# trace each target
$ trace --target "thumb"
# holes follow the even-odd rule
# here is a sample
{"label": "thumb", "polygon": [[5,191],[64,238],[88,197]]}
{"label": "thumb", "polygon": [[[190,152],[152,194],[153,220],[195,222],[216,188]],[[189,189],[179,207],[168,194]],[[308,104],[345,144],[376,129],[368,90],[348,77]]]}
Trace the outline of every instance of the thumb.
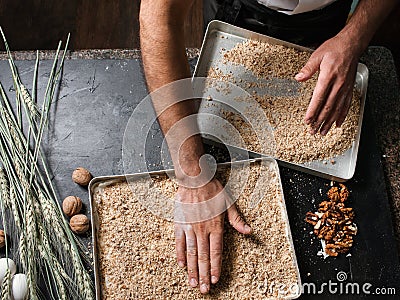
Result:
{"label": "thumb", "polygon": [[252,231],[251,227],[243,220],[238,211],[235,204],[234,204],[228,208],[227,213],[228,218],[229,222],[239,233],[246,234],[250,234]]}
{"label": "thumb", "polygon": [[319,69],[321,62],[321,58],[318,57],[314,55],[311,55],[311,56],[306,64],[295,77],[296,80],[299,81],[305,81],[311,78]]}

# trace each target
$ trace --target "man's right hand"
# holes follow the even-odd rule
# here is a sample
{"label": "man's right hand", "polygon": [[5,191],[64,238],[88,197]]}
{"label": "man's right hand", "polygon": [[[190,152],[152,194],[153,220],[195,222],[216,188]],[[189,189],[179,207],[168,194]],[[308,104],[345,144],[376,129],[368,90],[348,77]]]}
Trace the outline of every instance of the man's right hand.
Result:
{"label": "man's right hand", "polygon": [[[163,86],[185,78],[191,78],[190,69],[186,55],[184,40],[184,23],[192,4],[194,0],[142,0],[140,10],[140,37],[143,62],[148,88],[152,92]],[[199,211],[191,210],[192,217],[188,214],[185,222],[180,222],[175,224],[177,258],[180,265],[188,267],[189,279],[193,286],[200,286],[201,293],[208,293],[211,283],[216,283],[220,276],[222,259],[223,229],[225,209],[210,207],[206,209],[218,210],[218,214],[210,214],[214,216],[205,220],[198,217],[208,213],[203,210],[204,205],[200,205]],[[180,123],[179,130],[172,134],[167,134],[173,126],[187,117],[198,113],[197,101],[178,101],[170,106],[166,99],[174,99],[174,95],[163,96],[161,97],[152,97],[153,102],[162,131],[166,137],[177,178],[184,179],[188,176],[196,176],[200,175],[199,159],[204,153],[202,142],[197,128],[187,124]],[[218,180],[214,179],[194,186],[191,178],[188,183],[193,187],[180,186],[177,193],[178,201],[185,203],[201,203],[219,194],[230,203],[229,197]],[[251,230],[240,217],[235,206],[231,205],[226,212],[230,222],[240,233],[249,234]],[[197,126],[196,121],[191,124]],[[196,220],[195,224],[189,221]]]}
{"label": "man's right hand", "polygon": [[[210,283],[214,284],[218,282],[221,272],[223,245],[223,230],[226,204],[231,202],[228,195],[220,183],[217,179],[212,179],[209,183],[197,188],[191,188],[180,186],[176,196],[177,202],[186,205],[190,203],[194,204],[203,202],[212,199],[204,205],[195,206],[203,211],[193,209],[190,213],[184,212],[185,216],[186,222],[175,223],[176,250],[178,264],[182,267],[187,266],[189,285],[194,288],[199,287],[201,293],[205,294],[209,292],[210,288]],[[243,234],[251,234],[251,228],[244,222],[237,210],[234,203],[227,210],[227,214],[230,224],[239,232]],[[207,214],[215,216],[210,219],[193,223],[190,220],[198,221],[206,208]]]}

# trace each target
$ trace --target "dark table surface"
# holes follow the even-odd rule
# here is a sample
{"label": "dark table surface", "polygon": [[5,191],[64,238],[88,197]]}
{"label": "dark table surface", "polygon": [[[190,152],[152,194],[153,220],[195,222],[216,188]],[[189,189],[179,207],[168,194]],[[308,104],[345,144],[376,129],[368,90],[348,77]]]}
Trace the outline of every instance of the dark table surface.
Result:
{"label": "dark table surface", "polygon": [[[305,212],[314,211],[329,187],[330,181],[281,167],[281,176],[296,252],[303,283],[313,283],[318,291],[309,294],[307,285],[302,299],[333,299],[337,298],[352,299],[375,297],[362,292],[362,286],[373,294],[380,287],[382,291],[393,292],[386,288],[395,288],[397,296],[380,296],[381,299],[398,299],[400,292],[400,272],[397,246],[393,230],[392,216],[397,207],[398,195],[396,177],[398,158],[391,162],[384,157],[385,175],[381,163],[382,144],[387,146],[389,138],[396,143],[398,131],[385,134],[375,122],[387,122],[389,127],[398,122],[397,116],[382,118],[376,101],[392,106],[399,99],[399,89],[392,60],[389,52],[382,48],[371,48],[363,58],[370,71],[370,77],[366,113],[363,125],[356,175],[347,184],[352,193],[348,204],[356,210],[356,220],[359,230],[351,255],[324,259],[316,255],[320,247],[318,241],[310,232],[310,226],[304,222]],[[129,170],[124,170],[121,151],[124,132],[128,120],[136,106],[147,94],[137,51],[130,55],[113,52],[88,52],[88,55],[71,54],[73,59],[66,61],[58,101],[54,104],[48,134],[44,142],[44,147],[54,176],[54,180],[61,199],[68,195],[80,196],[85,204],[85,213],[88,214],[88,197],[87,190],[76,185],[71,180],[71,173],[78,166],[85,166],[96,176],[138,171],[133,164]],[[150,169],[161,169],[157,153],[161,138],[160,130],[155,126],[151,134],[149,165]],[[34,62],[30,60],[17,62],[24,83],[31,89]],[[12,96],[10,72],[6,61],[0,61],[0,80]],[[43,93],[51,62],[45,59],[40,65],[39,78],[39,96]],[[360,294],[345,293],[346,283],[357,283],[360,288]],[[337,277],[339,272],[344,272],[346,279],[340,282]],[[90,235],[82,238],[90,246]],[[216,153],[215,147],[207,147],[210,153]],[[395,147],[391,154],[399,154]],[[389,200],[386,182],[390,188]],[[378,127],[378,140],[374,132]],[[323,295],[318,294],[323,286]],[[331,291],[327,290],[331,281]]]}

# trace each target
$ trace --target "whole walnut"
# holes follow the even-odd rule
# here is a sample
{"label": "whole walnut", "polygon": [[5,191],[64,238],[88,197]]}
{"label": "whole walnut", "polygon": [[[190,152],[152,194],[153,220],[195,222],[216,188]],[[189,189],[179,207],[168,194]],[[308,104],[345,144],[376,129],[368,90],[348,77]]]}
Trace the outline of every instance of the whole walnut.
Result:
{"label": "whole walnut", "polygon": [[72,174],[72,180],[76,183],[82,186],[87,186],[92,178],[92,176],[90,172],[86,169],[82,167],[78,167],[80,168],[75,169]]}
{"label": "whole walnut", "polygon": [[72,231],[78,234],[82,234],[88,231],[89,227],[89,220],[85,215],[81,214],[77,214],[70,219],[70,226]]}
{"label": "whole walnut", "polygon": [[63,211],[68,217],[71,217],[77,214],[81,211],[82,207],[82,202],[80,198],[76,196],[69,196],[65,198],[62,205]]}
{"label": "whole walnut", "polygon": [[5,245],[6,236],[3,230],[0,230],[0,248],[3,248]]}

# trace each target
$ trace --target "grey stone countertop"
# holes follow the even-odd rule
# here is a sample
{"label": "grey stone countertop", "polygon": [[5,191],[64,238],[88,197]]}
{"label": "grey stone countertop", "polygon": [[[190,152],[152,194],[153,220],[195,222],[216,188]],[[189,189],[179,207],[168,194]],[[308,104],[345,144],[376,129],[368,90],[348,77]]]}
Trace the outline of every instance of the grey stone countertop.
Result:
{"label": "grey stone countertop", "polygon": [[[370,103],[374,118],[376,135],[378,139],[388,192],[397,240],[400,241],[400,92],[399,83],[392,55],[390,51],[383,47],[369,47],[362,57],[361,62],[365,63],[369,70],[369,86],[368,90]],[[91,50],[69,51],[67,55],[67,59],[136,59],[140,58],[140,50],[107,50]],[[30,51],[25,52],[14,52],[14,58],[18,60],[31,60],[36,58],[36,52]],[[39,51],[39,59],[50,59],[54,57],[54,51]],[[189,58],[194,58],[199,54],[199,49],[187,49],[187,54]],[[6,53],[0,52],[0,59],[6,59]]]}

